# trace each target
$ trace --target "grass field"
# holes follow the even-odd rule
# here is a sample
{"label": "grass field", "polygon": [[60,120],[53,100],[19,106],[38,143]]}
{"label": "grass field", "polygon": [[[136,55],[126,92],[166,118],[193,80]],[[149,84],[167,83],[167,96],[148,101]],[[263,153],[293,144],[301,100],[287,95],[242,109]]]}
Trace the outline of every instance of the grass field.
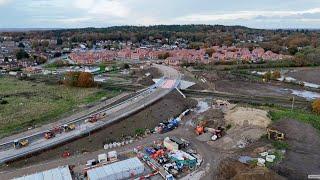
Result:
{"label": "grass field", "polygon": [[320,116],[310,112],[300,110],[296,110],[292,111],[289,109],[279,108],[277,109],[271,109],[269,113],[270,116],[273,121],[278,121],[282,119],[293,119],[301,121],[307,123],[311,124],[312,126],[320,131]]}
{"label": "grass field", "polygon": [[61,85],[48,85],[44,83],[35,83],[28,81],[22,81],[9,77],[0,77],[0,98],[7,101],[7,104],[0,104],[0,137],[16,132],[24,128],[39,124],[46,123],[54,121],[70,112],[78,107],[78,106],[98,101],[103,97],[110,98],[117,95],[120,92],[103,90],[96,88],[74,88]]}

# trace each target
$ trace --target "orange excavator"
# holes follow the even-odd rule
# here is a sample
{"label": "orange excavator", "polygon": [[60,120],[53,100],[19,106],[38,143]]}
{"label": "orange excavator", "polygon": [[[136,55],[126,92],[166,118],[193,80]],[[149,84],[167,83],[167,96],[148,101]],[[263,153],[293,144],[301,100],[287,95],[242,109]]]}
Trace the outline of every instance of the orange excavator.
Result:
{"label": "orange excavator", "polygon": [[201,121],[203,122],[200,122],[197,126],[195,130],[198,136],[199,135],[200,135],[204,133],[204,128],[206,124],[206,121]]}

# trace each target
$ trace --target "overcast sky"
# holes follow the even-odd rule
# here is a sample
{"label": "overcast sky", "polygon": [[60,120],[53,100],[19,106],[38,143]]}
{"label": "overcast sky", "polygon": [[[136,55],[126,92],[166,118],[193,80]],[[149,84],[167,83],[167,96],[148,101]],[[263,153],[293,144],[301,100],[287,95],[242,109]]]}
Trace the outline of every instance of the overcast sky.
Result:
{"label": "overcast sky", "polygon": [[144,25],[167,24],[212,24],[235,25],[242,25],[250,27],[259,28],[320,28],[320,0],[0,0],[0,28],[67,28],[90,27],[106,27],[116,25]]}

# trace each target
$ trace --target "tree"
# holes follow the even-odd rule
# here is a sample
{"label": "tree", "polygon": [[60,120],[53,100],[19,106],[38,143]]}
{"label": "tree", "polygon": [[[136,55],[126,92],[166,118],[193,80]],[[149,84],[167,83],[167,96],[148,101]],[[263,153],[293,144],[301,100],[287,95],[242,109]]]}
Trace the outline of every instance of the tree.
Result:
{"label": "tree", "polygon": [[318,113],[316,114],[320,114],[320,99],[315,100],[312,104],[312,108],[313,112]]}
{"label": "tree", "polygon": [[292,55],[294,55],[298,52],[298,48],[295,46],[291,46],[288,48],[288,52]]}
{"label": "tree", "polygon": [[207,49],[206,50],[206,55],[207,53],[209,57],[212,57],[212,54],[215,53],[215,49],[211,48]]}
{"label": "tree", "polygon": [[30,57],[28,53],[24,50],[23,49],[19,49],[16,53],[16,58],[19,60],[26,58],[29,58]]}
{"label": "tree", "polygon": [[63,81],[65,85],[70,86],[74,86],[75,88],[78,84],[78,79],[80,75],[80,72],[67,72],[64,77],[64,81]]}
{"label": "tree", "polygon": [[263,75],[263,77],[266,81],[270,81],[272,77],[272,73],[269,71],[267,72]]}
{"label": "tree", "polygon": [[20,42],[18,46],[20,48],[25,48],[25,45],[24,44]]}
{"label": "tree", "polygon": [[81,72],[78,78],[77,86],[80,87],[93,87],[94,83],[94,77],[91,73],[85,72]]}
{"label": "tree", "polygon": [[276,70],[272,73],[272,77],[273,79],[277,79],[281,78],[281,74],[280,71]]}
{"label": "tree", "polygon": [[58,38],[57,41],[57,45],[62,45],[63,43],[63,42],[61,38]]}
{"label": "tree", "polygon": [[54,54],[54,58],[61,57],[62,56],[61,52],[55,52]]}
{"label": "tree", "polygon": [[169,52],[164,52],[166,53],[162,53],[158,55],[158,59],[167,59],[169,56],[170,58],[170,56]]}
{"label": "tree", "polygon": [[69,86],[80,87],[93,87],[94,85],[94,77],[91,73],[85,72],[67,72],[64,79],[64,84]]}
{"label": "tree", "polygon": [[130,69],[130,68],[129,64],[125,63],[124,63],[122,68],[125,69]]}

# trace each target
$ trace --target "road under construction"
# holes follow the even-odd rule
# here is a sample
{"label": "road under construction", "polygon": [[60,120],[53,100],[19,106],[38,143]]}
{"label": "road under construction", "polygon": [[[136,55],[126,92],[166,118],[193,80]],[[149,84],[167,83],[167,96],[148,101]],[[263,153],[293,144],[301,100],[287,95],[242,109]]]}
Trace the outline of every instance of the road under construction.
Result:
{"label": "road under construction", "polygon": [[[22,158],[28,155],[48,149],[80,137],[102,128],[108,125],[116,122],[137,112],[154,103],[178,87],[181,80],[181,76],[179,72],[173,68],[161,65],[153,65],[163,73],[163,77],[150,87],[140,90],[136,95],[113,106],[84,116],[79,118],[73,119],[67,122],[61,123],[60,125],[49,128],[45,130],[42,130],[27,136],[25,132],[14,136],[14,139],[6,138],[11,140],[9,140],[0,144],[0,163],[4,163],[12,161],[16,159]],[[54,136],[47,133],[49,132],[54,132]],[[57,128],[63,130],[57,132]]]}

